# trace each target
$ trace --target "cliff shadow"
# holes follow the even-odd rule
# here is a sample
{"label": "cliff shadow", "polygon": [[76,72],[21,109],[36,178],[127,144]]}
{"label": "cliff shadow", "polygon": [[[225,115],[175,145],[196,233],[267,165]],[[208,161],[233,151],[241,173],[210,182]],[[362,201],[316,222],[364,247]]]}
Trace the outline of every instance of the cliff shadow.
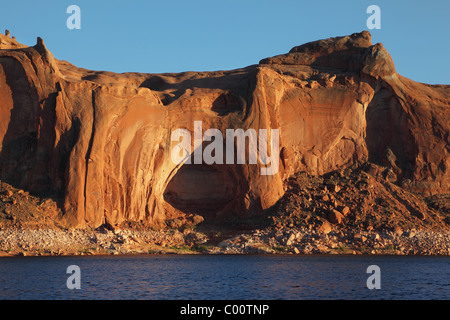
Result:
{"label": "cliff shadow", "polygon": [[2,146],[0,154],[0,178],[4,181],[16,187],[25,188],[29,188],[28,176],[37,159],[36,158],[38,143],[38,123],[39,101],[36,89],[30,85],[25,71],[20,63],[11,58],[4,57],[0,59],[0,64],[4,72],[4,79],[6,87],[10,89],[11,93],[12,105],[8,105],[2,104],[1,108],[9,108],[8,112],[10,116],[8,124],[2,140]]}
{"label": "cliff shadow", "polygon": [[370,162],[392,169],[397,176],[398,180],[402,178],[409,178],[414,170],[414,160],[417,152],[414,138],[410,130],[408,122],[408,116],[404,111],[397,99],[388,88],[381,88],[374,96],[367,108],[366,115],[366,121],[367,125],[366,132],[366,143],[368,150]]}
{"label": "cliff shadow", "polygon": [[[55,92],[51,93],[44,99],[40,101],[35,87],[31,85],[23,66],[14,59],[2,57],[0,61],[0,65],[4,72],[4,85],[10,89],[12,104],[0,106],[9,110],[2,110],[2,116],[9,114],[9,121],[1,141],[0,160],[0,179],[16,188],[22,189],[37,197],[47,197],[57,201],[63,196],[65,187],[64,178],[65,163],[69,160],[63,157],[55,161],[55,152],[60,154],[60,142],[66,139],[66,132],[60,137],[59,146],[54,146],[56,141],[55,126],[56,113],[55,113],[56,99],[61,88],[57,82]],[[63,181],[55,182],[58,178],[58,174]],[[57,202],[60,207],[60,201]]]}

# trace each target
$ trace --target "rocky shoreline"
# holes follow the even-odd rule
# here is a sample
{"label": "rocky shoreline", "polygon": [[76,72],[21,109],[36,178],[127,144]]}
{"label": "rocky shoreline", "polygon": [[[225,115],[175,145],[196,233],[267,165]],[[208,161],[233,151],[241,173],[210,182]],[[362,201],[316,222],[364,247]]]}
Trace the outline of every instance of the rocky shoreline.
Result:
{"label": "rocky shoreline", "polygon": [[450,195],[438,195],[426,198],[410,193],[385,180],[376,172],[382,172],[382,168],[371,165],[365,170],[356,168],[319,177],[297,174],[288,182],[286,195],[265,215],[226,217],[205,220],[202,216],[194,214],[168,219],[163,227],[159,228],[143,223],[126,221],[120,225],[113,225],[106,222],[98,228],[71,228],[61,223],[61,214],[55,201],[45,198],[40,198],[2,182],[0,186],[0,257],[23,256],[127,255],[136,254],[355,254],[382,255],[450,255]]}
{"label": "rocky shoreline", "polygon": [[440,232],[417,230],[404,230],[399,229],[380,232],[374,231],[349,232],[337,230],[326,232],[304,228],[276,228],[256,229],[248,232],[225,236],[218,233],[209,235],[192,229],[186,229],[182,231],[176,229],[166,230],[137,230],[125,229],[109,230],[105,228],[99,228],[95,230],[79,229],[72,230],[64,229],[44,229],[30,230],[13,228],[0,230],[0,257],[27,256],[67,256],[90,255],[172,254],[331,254],[405,255],[431,255],[450,256],[450,232]]}

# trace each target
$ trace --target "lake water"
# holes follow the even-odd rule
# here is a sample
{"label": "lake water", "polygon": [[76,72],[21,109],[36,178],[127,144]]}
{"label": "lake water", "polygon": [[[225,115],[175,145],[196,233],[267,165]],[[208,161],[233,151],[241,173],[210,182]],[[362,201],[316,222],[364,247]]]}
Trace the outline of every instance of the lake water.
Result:
{"label": "lake water", "polygon": [[[256,255],[145,255],[135,256],[32,257],[0,258],[0,300],[39,299],[70,299],[108,300],[112,299],[179,300],[189,299],[200,300],[268,300],[335,299],[450,299],[450,257],[378,256],[334,256]],[[80,277],[81,289],[68,290],[66,282],[71,275],[65,272],[70,264],[79,266],[81,273]],[[377,265],[380,269],[381,289],[368,290],[366,283],[369,276],[366,269],[371,265]]]}

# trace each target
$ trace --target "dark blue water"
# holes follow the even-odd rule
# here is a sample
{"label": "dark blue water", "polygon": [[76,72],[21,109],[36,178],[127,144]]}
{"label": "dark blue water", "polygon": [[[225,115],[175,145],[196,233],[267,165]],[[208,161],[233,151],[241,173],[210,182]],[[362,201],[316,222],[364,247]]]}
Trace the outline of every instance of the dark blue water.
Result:
{"label": "dark blue water", "polygon": [[[450,299],[450,257],[341,256],[247,255],[148,255],[144,256],[68,257],[36,257],[0,258],[0,299],[133,299],[155,299],[236,300],[259,300],[274,299],[289,300],[312,299]],[[369,276],[366,272],[369,265],[379,265],[381,272],[381,289],[369,290],[365,284]],[[81,272],[81,289],[68,290],[66,283],[69,276],[66,272],[69,265],[79,265]]]}

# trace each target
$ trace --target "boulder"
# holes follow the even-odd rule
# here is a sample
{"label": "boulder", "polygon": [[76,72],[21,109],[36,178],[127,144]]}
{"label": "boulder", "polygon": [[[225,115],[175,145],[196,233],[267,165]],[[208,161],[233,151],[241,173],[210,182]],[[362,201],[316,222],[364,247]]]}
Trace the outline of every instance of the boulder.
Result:
{"label": "boulder", "polygon": [[359,233],[357,233],[353,235],[353,240],[356,241],[364,243],[367,239],[367,237]]}
{"label": "boulder", "polygon": [[328,221],[324,220],[322,223],[322,225],[318,228],[319,232],[324,233],[322,234],[327,234],[331,232],[333,228],[332,227]]}
{"label": "boulder", "polygon": [[205,219],[201,216],[199,215],[195,215],[192,217],[192,221],[193,225],[197,225],[203,222],[204,220]]}
{"label": "boulder", "polygon": [[395,236],[401,236],[403,233],[403,229],[399,226],[394,226],[393,230],[392,230]]}
{"label": "boulder", "polygon": [[344,216],[347,216],[350,212],[350,208],[348,206],[344,206],[340,211]]}
{"label": "boulder", "polygon": [[344,217],[340,212],[334,209],[330,211],[327,216],[329,221],[334,224],[342,224]]}

